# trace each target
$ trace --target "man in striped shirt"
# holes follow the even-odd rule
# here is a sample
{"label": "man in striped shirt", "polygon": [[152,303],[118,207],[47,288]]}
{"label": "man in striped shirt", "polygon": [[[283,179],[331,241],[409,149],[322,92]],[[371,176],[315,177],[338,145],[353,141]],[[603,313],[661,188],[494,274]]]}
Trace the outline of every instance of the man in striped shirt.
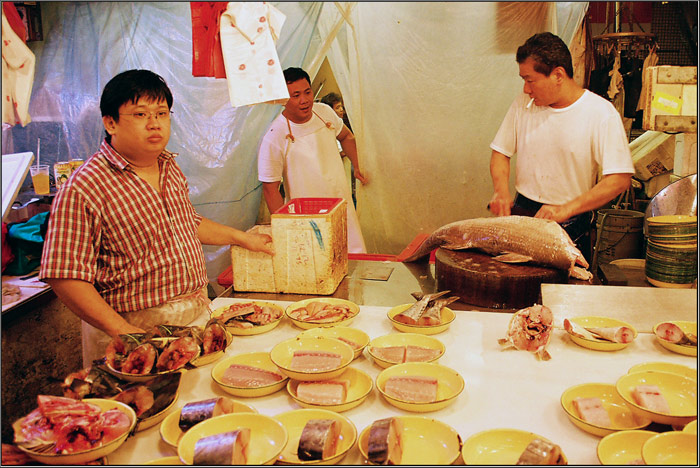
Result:
{"label": "man in striped shirt", "polygon": [[120,334],[145,332],[157,324],[187,325],[207,311],[209,300],[206,293],[207,279],[202,244],[223,245],[236,244],[251,250],[273,254],[270,236],[248,233],[217,223],[198,214],[190,201],[187,182],[172,153],[165,149],[169,139],[172,95],[164,80],[148,70],[130,70],[117,75],[105,86],[100,103],[102,116],[107,135],[99,150],[79,168],[59,191],[53,204],[41,262],[40,278],[49,284],[64,304],[83,320],[83,362],[85,366],[102,356],[110,339]]}

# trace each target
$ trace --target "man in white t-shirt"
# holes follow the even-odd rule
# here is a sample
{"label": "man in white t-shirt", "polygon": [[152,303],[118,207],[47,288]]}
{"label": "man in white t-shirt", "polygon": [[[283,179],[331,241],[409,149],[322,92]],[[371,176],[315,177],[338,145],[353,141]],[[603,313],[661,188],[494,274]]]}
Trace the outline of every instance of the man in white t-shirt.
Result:
{"label": "man in white t-shirt", "polygon": [[312,197],[345,198],[347,208],[348,253],[367,253],[355,208],[353,204],[351,191],[337,145],[337,140],[355,168],[354,177],[364,185],[368,180],[361,170],[358,162],[356,142],[352,133],[331,107],[322,103],[314,103],[310,77],[303,69],[291,67],[283,71],[290,96],[281,115],[274,120],[263,137],[258,153],[258,176],[263,185],[263,193],[269,210],[272,214],[286,202],[279,191],[280,183],[284,183],[284,191],[287,199]]}
{"label": "man in white t-shirt", "polygon": [[[492,150],[490,169],[494,190],[488,209],[497,216],[524,215],[554,220],[562,226],[590,262],[590,233],[594,210],[606,204],[629,187],[634,168],[630,152],[628,139],[619,114],[610,102],[578,85],[574,80],[571,55],[565,43],[558,37],[550,33],[540,33],[532,36],[517,50],[516,59],[519,65],[519,73],[524,82],[523,93],[514,100],[490,146]],[[517,154],[515,189],[517,193],[514,201],[509,190],[510,158]]]}

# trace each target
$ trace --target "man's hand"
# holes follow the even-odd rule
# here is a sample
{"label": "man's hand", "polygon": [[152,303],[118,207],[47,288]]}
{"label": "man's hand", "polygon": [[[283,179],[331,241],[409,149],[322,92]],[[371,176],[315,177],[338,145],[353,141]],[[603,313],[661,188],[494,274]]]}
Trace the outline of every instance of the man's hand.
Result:
{"label": "man's hand", "polygon": [[368,177],[363,174],[360,170],[356,169],[354,171],[354,175],[357,180],[361,182],[362,185],[366,185],[369,181]]}
{"label": "man's hand", "polygon": [[514,203],[513,199],[508,195],[502,195],[495,192],[488,206],[488,207],[491,212],[497,216],[509,216],[511,213],[511,209]]}
{"label": "man's hand", "polygon": [[565,221],[571,217],[571,211],[567,209],[565,205],[543,205],[534,216],[536,218],[549,219],[560,223]]}
{"label": "man's hand", "polygon": [[245,233],[245,236],[241,240],[240,245],[248,250],[262,252],[266,253],[270,255],[274,255],[274,251],[271,236],[264,234],[249,233]]}

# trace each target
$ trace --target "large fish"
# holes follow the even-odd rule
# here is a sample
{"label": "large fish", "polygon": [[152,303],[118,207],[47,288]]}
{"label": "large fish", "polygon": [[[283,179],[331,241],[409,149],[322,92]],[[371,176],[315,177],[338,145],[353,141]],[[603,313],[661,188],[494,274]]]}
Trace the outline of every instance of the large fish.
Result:
{"label": "large fish", "polygon": [[468,219],[447,224],[434,231],[418,248],[415,253],[403,260],[407,262],[418,260],[438,247],[454,250],[475,248],[495,256],[496,260],[509,263],[534,262],[538,264],[568,271],[570,276],[584,280],[592,279],[592,274],[586,270],[589,265],[564,229],[555,221],[531,217],[513,215],[500,217]]}

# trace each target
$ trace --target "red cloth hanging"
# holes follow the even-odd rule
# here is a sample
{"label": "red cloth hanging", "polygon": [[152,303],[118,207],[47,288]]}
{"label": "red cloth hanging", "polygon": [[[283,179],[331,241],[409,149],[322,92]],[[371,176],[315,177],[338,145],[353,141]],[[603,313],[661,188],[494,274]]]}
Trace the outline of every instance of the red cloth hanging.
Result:
{"label": "red cloth hanging", "polygon": [[219,21],[222,14],[227,8],[228,2],[190,2],[192,19],[193,59],[192,72],[195,77],[207,76],[218,78],[226,78],[225,69],[219,33]]}
{"label": "red cloth hanging", "polygon": [[22,41],[26,43],[28,37],[28,33],[24,23],[17,10],[15,6],[12,2],[2,2],[2,6],[3,12],[9,23],[12,29]]}

